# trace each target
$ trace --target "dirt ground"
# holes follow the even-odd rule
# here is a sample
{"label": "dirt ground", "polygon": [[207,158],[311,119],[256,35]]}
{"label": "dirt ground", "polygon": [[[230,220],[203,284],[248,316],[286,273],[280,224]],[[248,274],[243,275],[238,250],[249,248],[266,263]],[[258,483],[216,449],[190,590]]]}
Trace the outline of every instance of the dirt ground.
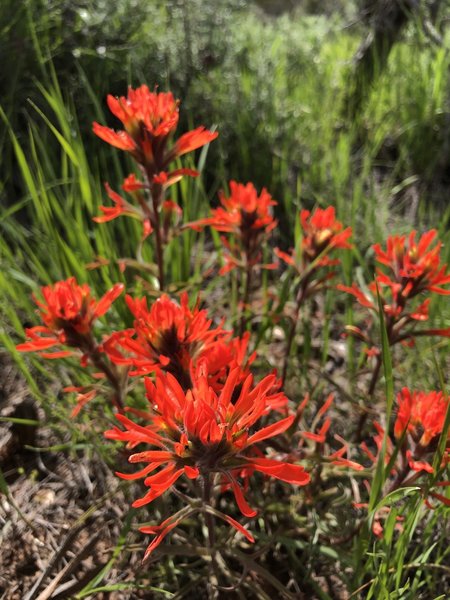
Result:
{"label": "dirt ground", "polygon": [[[0,539],[2,550],[0,554],[0,600],[37,600],[70,598],[81,590],[105,567],[112,556],[126,519],[129,503],[121,489],[121,483],[108,466],[97,456],[87,457],[84,452],[46,451],[45,449],[61,443],[52,430],[43,424],[44,415],[29,395],[28,388],[7,356],[2,355],[2,380],[0,386],[0,462],[3,479],[0,483]],[[116,557],[109,569],[108,580],[120,583],[135,579],[137,571],[141,570],[141,562],[144,546],[141,539],[141,547]],[[116,592],[97,592],[92,598],[118,600],[129,598],[151,597],[121,590]],[[38,426],[13,423],[4,419],[12,417],[42,422]]]}

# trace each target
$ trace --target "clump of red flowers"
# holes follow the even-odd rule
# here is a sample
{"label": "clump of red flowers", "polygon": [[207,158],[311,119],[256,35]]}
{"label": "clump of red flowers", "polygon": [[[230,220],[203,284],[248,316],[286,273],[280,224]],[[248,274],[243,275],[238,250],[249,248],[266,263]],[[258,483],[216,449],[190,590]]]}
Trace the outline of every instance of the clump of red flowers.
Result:
{"label": "clump of red flowers", "polygon": [[[329,254],[335,249],[349,249],[353,246],[348,241],[352,234],[352,229],[348,227],[344,229],[343,224],[336,219],[334,206],[330,206],[325,209],[318,208],[312,213],[304,208],[299,212],[302,234],[300,248],[289,253],[276,249],[277,256],[304,276],[307,272],[309,278],[322,267],[338,265],[341,261],[337,258],[330,258]],[[335,273],[331,272],[326,274],[317,281],[315,287],[332,277]]]}
{"label": "clump of red flowers", "polygon": [[[353,294],[361,305],[377,313],[379,308],[376,300],[377,288],[380,296],[386,321],[387,334],[391,345],[400,342],[413,342],[414,337],[426,335],[450,337],[450,328],[438,329],[416,329],[417,323],[428,320],[430,297],[417,304],[412,302],[426,291],[448,296],[450,291],[440,286],[450,283],[450,274],[446,274],[447,265],[440,263],[441,242],[437,242],[433,247],[437,234],[436,230],[430,230],[422,235],[416,243],[416,232],[412,231],[409,236],[392,236],[388,238],[386,251],[377,243],[373,247],[377,264],[375,279],[368,287],[369,294],[354,284],[351,288],[340,284],[337,289]],[[373,346],[373,342],[368,335],[360,329],[352,326],[347,332]]]}
{"label": "clump of red flowers", "polygon": [[[428,474],[436,474],[432,464],[437,451],[440,438],[443,431],[449,406],[449,401],[442,392],[433,392],[412,391],[405,387],[397,394],[397,414],[393,429],[394,435],[393,439],[377,421],[373,423],[376,433],[372,438],[373,451],[365,441],[361,443],[361,448],[373,464],[377,464],[383,451],[385,466],[390,465],[390,471],[387,476],[382,493],[383,497],[400,488],[414,485],[421,488],[425,504],[433,510],[429,497],[435,498],[440,502],[448,506],[450,501],[447,497],[439,493],[436,488],[447,487],[450,482],[429,480]],[[382,539],[384,530],[382,522],[390,513],[390,507],[383,507],[375,513],[372,525],[373,534]],[[448,439],[437,470],[444,468],[450,461],[450,447]],[[367,508],[367,503],[358,502],[354,504],[356,508]],[[366,485],[370,491],[370,485],[367,480]],[[402,521],[401,516],[396,519]]]}
{"label": "clump of red flowers", "polygon": [[448,398],[444,397],[443,393],[434,391],[430,392],[412,391],[405,387],[397,396],[398,412],[394,427],[394,435],[398,440],[406,434],[406,438],[403,445],[408,463],[410,468],[416,471],[422,471],[433,472],[433,467],[424,457],[429,454],[433,455],[437,447],[437,442],[443,429],[449,404]]}
{"label": "clump of red flowers", "polygon": [[[62,358],[72,355],[75,348],[82,353],[81,362],[84,367],[89,363],[98,369],[102,377],[106,377],[113,390],[112,401],[121,411],[128,371],[117,369],[109,360],[104,351],[103,341],[99,344],[94,334],[93,327],[95,320],[104,315],[114,301],[123,291],[123,284],[116,284],[98,301],[92,297],[90,287],[86,284],[79,285],[74,277],[41,288],[43,301],[34,299],[40,310],[40,317],[44,324],[26,329],[26,334],[29,340],[15,347],[22,352],[38,351],[44,358]],[[72,386],[64,390],[78,392],[77,404],[72,414],[76,415],[84,404],[94,398],[97,392],[95,388],[76,387]],[[58,350],[50,353],[45,350],[55,346],[62,346],[72,348]]]}
{"label": "clump of red flowers", "polygon": [[135,369],[129,375],[143,375],[162,369],[173,374],[185,389],[191,387],[191,366],[214,352],[216,345],[231,338],[230,332],[223,330],[222,326],[212,327],[212,321],[208,316],[207,311],[199,308],[199,302],[193,309],[189,308],[187,293],[183,293],[179,304],[164,294],[148,308],[146,298],[136,298],[126,295],[126,304],[135,318],[133,328],[113,334],[104,347],[114,363],[130,365]]}
{"label": "clump of red flowers", "polygon": [[179,116],[179,101],[174,98],[171,92],[163,93],[151,92],[145,84],[136,89],[129,87],[127,97],[116,98],[109,94],[106,100],[111,111],[123,124],[124,130],[115,131],[96,122],[92,125],[94,133],[112,146],[130,153],[138,164],[143,180],[139,181],[133,173],[124,180],[122,187],[133,199],[133,203],[129,202],[115,192],[106,184],[107,193],[114,203],[113,207],[103,206],[99,207],[103,214],[94,218],[98,223],[109,221],[121,215],[127,215],[141,220],[143,227],[143,240],[154,231],[159,284],[161,291],[165,286],[164,247],[170,236],[168,229],[176,227],[181,208],[171,200],[165,198],[167,188],[181,179],[184,175],[197,176],[198,172],[189,168],[170,169],[170,165],[181,156],[197,149],[214,140],[218,134],[207,130],[202,126],[182,135],[178,139],[170,141],[177,127]]}
{"label": "clump of red flowers", "polygon": [[[98,301],[92,297],[90,287],[86,284],[79,285],[74,277],[64,280],[49,286],[44,286],[41,290],[43,302],[35,298],[36,303],[40,310],[40,316],[44,325],[37,326],[26,329],[26,334],[30,341],[17,345],[17,350],[23,352],[47,350],[52,347],[61,345],[79,349],[84,352],[89,352],[93,345],[92,328],[94,321],[106,313],[114,301],[123,292],[124,284],[116,284]],[[71,350],[60,350],[52,353],[40,352],[44,358],[61,358],[72,354]]]}
{"label": "clump of red flowers", "polygon": [[[338,250],[350,249],[351,228],[337,220],[334,207],[300,210],[300,243],[289,253],[276,249],[275,254],[289,266],[277,310],[290,318],[281,380],[275,371],[256,382],[252,371],[259,343],[270,342],[270,318],[265,319],[252,348],[250,331],[245,331],[250,318],[251,294],[261,269],[277,268],[265,255],[267,243],[277,223],[273,213],[277,204],[265,188],[258,192],[252,183],[229,182],[229,193],[220,192],[220,205],[205,218],[181,226],[182,208],[167,196],[168,189],[184,176],[198,176],[198,171],[178,165],[180,157],[213,141],[218,135],[201,126],[176,138],[180,105],[171,92],[159,93],[143,85],[119,98],[108,95],[107,102],[112,113],[123,125],[119,132],[94,122],[93,131],[98,137],[133,157],[138,171],[124,178],[121,195],[104,184],[112,204],[102,206],[95,222],[106,223],[122,215],[140,220],[143,229],[134,266],[159,277],[159,291],[167,290],[165,274],[166,245],[187,226],[196,231],[209,226],[222,235],[225,263],[219,271],[220,275],[236,269],[232,276],[233,294],[241,289],[240,336],[224,328],[224,322],[200,307],[200,300],[190,306],[187,292],[175,299],[163,292],[150,306],[146,298],[125,296],[133,322],[130,328],[97,336],[96,320],[103,317],[124,288],[118,283],[97,301],[86,284],[79,285],[73,277],[42,288],[42,299],[36,300],[42,324],[26,330],[27,340],[16,348],[22,352],[37,351],[45,358],[65,357],[78,352],[83,367],[94,367],[93,384],[64,388],[79,393],[74,415],[95,396],[110,392],[118,424],[104,433],[107,439],[126,443],[129,464],[140,465],[136,471],[116,474],[124,480],[142,480],[146,491],[132,505],[141,508],[171,491],[184,506],[158,525],[144,525],[140,531],[154,536],[145,553],[146,558],[173,529],[194,515],[202,515],[208,542],[211,589],[239,589],[230,568],[234,588],[222,586],[220,579],[228,577],[228,565],[217,559],[222,548],[214,532],[214,519],[221,519],[251,542],[255,540],[246,527],[222,510],[228,494],[244,517],[252,518],[258,513],[247,500],[263,475],[268,490],[275,480],[308,488],[308,499],[325,504],[335,491],[322,485],[330,470],[337,479],[343,467],[362,473],[361,449],[374,464],[380,462],[371,496],[373,532],[382,537],[381,518],[391,509],[378,507],[381,496],[418,483],[414,490],[450,506],[450,500],[432,489],[449,485],[448,481],[438,481],[450,461],[449,438],[443,440],[450,400],[441,392],[418,392],[403,388],[397,397],[397,414],[392,434],[375,421],[376,434],[356,448],[333,430],[330,412],[336,397],[330,393],[324,402],[312,407],[308,393],[292,415],[283,388],[300,314],[308,299],[328,288],[340,261]],[[416,234],[388,237],[386,249],[375,243],[376,277],[367,292],[355,285],[337,287],[355,296],[361,305],[378,314],[380,297],[389,343],[410,342],[418,335],[450,336],[450,329],[417,329],[417,324],[428,320],[430,293],[449,295],[450,274],[440,260],[441,244],[434,229],[416,239]],[[373,399],[383,360],[369,333],[352,325],[347,331],[367,343],[375,365],[364,400]],[[322,391],[323,379],[329,379],[344,397],[346,388],[321,368],[316,380],[308,374],[311,390]],[[145,264],[142,251],[143,242],[152,234],[157,266]],[[356,507],[363,507],[361,488],[370,491],[370,481],[351,478]],[[276,512],[277,528],[293,514],[279,503]],[[254,557],[241,553],[245,573],[261,575],[251,564]],[[356,438],[363,441],[367,411],[361,415]],[[292,315],[285,296],[291,283],[295,304]],[[265,514],[261,520],[269,536],[272,518]],[[353,395],[338,407],[344,415]],[[139,404],[144,386],[148,405]],[[287,526],[298,535],[308,528]],[[101,256],[93,267],[109,264]],[[172,290],[179,290],[183,282],[173,282]],[[361,530],[362,520],[347,541]],[[134,259],[120,259],[124,267]],[[265,553],[272,556],[271,540]],[[281,582],[278,591],[288,590]],[[233,562],[241,560],[236,551]]]}
{"label": "clump of red flowers", "polygon": [[[246,481],[256,471],[295,485],[306,485],[311,479],[303,467],[265,456],[257,445],[287,430],[294,421],[293,415],[251,432],[261,417],[266,416],[271,412],[271,393],[275,380],[275,375],[269,375],[255,385],[251,374],[237,387],[240,377],[239,368],[230,372],[220,392],[215,391],[209,384],[207,363],[203,361],[193,375],[193,386],[186,391],[170,373],[157,373],[155,384],[150,379],[145,380],[150,409],[145,416],[145,425],[138,425],[123,415],[116,415],[125,430],[116,427],[105,434],[108,438],[127,442],[132,448],[143,442],[149,448],[128,457],[130,463],[146,463],[145,467],[136,473],[119,475],[126,479],[145,478],[144,483],[150,489],[144,497],[134,502],[133,506],[141,506],[154,500],[174,485],[180,477],[185,476],[192,480],[202,479],[209,486],[216,477],[233,491],[239,510],[247,517],[255,516],[256,511],[249,506],[238,480],[244,476]],[[164,528],[147,550],[147,556],[171,529]],[[241,532],[242,527],[235,524]]]}
{"label": "clump of red flowers", "polygon": [[110,110],[123,124],[124,130],[116,131],[94,122],[93,127],[94,133],[103,140],[117,148],[131,153],[137,162],[144,167],[150,183],[155,182],[159,185],[166,184],[172,178],[183,174],[193,175],[192,171],[182,169],[168,172],[168,167],[175,159],[204,145],[216,138],[218,134],[207,130],[202,126],[180,136],[171,146],[168,142],[168,138],[177,128],[179,117],[179,107],[180,101],[175,99],[171,92],[163,93],[151,92],[145,84],[136,89],[129,87],[127,96],[117,98],[111,95],[107,95],[107,103]]}
{"label": "clump of red flowers", "polygon": [[[231,234],[234,241],[222,236],[222,242],[227,250],[225,257],[226,264],[220,271],[221,275],[236,267],[240,267],[246,271],[262,263],[262,243],[276,226],[277,222],[272,215],[272,207],[278,204],[264,188],[259,194],[252,183],[243,184],[233,181],[229,181],[230,195],[220,192],[219,197],[221,206],[211,211],[211,216],[189,224],[194,230],[208,225],[219,232]],[[273,265],[263,265],[267,268]]]}
{"label": "clump of red flowers", "polygon": [[325,209],[316,208],[312,215],[309,210],[302,209],[299,214],[302,233],[301,243],[298,248],[287,253],[277,248],[275,252],[277,256],[295,270],[299,277],[295,298],[295,307],[290,330],[287,338],[285,358],[283,368],[282,381],[286,379],[289,358],[302,306],[305,300],[313,296],[325,288],[326,282],[334,277],[336,272],[327,268],[340,264],[339,258],[328,256],[336,249],[349,249],[353,247],[348,241],[352,234],[352,228],[344,228],[343,224],[336,219],[335,208],[331,206]]}

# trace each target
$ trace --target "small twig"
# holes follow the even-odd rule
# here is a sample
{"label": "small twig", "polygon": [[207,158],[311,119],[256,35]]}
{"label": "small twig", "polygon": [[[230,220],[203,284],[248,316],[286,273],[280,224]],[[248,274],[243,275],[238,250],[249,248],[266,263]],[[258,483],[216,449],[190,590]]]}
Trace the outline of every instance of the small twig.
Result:
{"label": "small twig", "polygon": [[78,534],[86,524],[81,523],[71,529],[63,542],[51,559],[45,570],[43,572],[38,578],[31,589],[24,598],[24,600],[34,600],[42,583],[60,560],[67,550],[72,544]]}
{"label": "small twig", "polygon": [[101,532],[99,531],[91,537],[89,541],[83,547],[78,554],[74,556],[66,566],[61,570],[47,587],[43,591],[38,597],[37,600],[47,600],[52,597],[54,592],[62,580],[69,575],[86,556],[88,556],[92,548],[99,539]]}

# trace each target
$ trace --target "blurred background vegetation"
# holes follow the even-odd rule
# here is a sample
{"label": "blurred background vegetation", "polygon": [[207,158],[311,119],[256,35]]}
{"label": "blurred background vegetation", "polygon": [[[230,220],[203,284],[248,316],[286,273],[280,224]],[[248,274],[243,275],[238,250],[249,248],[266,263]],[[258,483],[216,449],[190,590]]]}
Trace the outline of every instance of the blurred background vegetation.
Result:
{"label": "blurred background vegetation", "polygon": [[[88,156],[105,151],[90,132],[92,120],[100,118],[107,93],[125,94],[128,84],[158,85],[161,90],[171,89],[182,101],[182,127],[196,122],[218,127],[221,141],[211,147],[206,174],[207,187],[214,191],[231,177],[265,186],[290,209],[292,200],[310,204],[315,202],[358,203],[362,194],[370,201],[388,203],[414,219],[422,197],[434,206],[445,208],[450,181],[449,1],[346,0],[319,2],[312,0],[222,0],[213,3],[200,0],[122,0],[113,3],[102,0],[2,0],[0,33],[2,108],[27,157],[30,152],[30,123],[49,153],[61,148],[45,121],[36,114],[32,101],[52,120],[52,109],[43,97],[42,87],[53,94],[56,79],[74,124],[72,136],[80,134]],[[26,194],[6,128],[2,127],[0,140],[3,166],[1,180],[3,202],[10,206]]]}

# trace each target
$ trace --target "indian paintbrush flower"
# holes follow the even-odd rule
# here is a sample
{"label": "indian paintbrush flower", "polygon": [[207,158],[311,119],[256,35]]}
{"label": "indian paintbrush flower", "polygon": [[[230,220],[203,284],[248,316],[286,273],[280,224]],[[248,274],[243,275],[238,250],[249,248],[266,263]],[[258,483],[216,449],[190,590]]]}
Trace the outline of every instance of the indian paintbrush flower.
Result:
{"label": "indian paintbrush flower", "polygon": [[[302,239],[299,251],[290,253],[283,252],[277,249],[276,255],[289,265],[293,267],[302,275],[308,270],[318,271],[322,267],[337,265],[340,261],[336,258],[331,259],[328,255],[335,249],[349,249],[353,246],[348,241],[352,234],[351,227],[344,229],[343,224],[335,218],[335,208],[331,206],[325,209],[318,208],[311,214],[309,210],[302,209],[299,215],[302,233]],[[332,277],[335,273],[327,273],[326,279]]]}
{"label": "indian paintbrush flower", "polygon": [[239,367],[241,383],[249,373],[249,367],[255,358],[255,353],[247,356],[248,351],[249,335],[245,335],[241,338],[233,337],[231,331],[224,330],[221,323],[215,328],[205,309],[200,309],[198,301],[192,310],[189,306],[187,293],[182,293],[179,304],[164,294],[148,308],[146,298],[134,298],[126,296],[127,306],[135,318],[132,328],[112,334],[104,344],[105,351],[114,363],[131,366],[130,376],[141,376],[160,370],[173,374],[185,390],[192,386],[191,372],[201,360],[207,362],[209,383],[216,390],[220,390],[230,370]]}
{"label": "indian paintbrush flower", "polygon": [[[93,325],[96,319],[104,315],[114,301],[122,292],[124,288],[123,284],[116,284],[99,300],[94,299],[87,284],[79,285],[74,277],[40,289],[44,300],[35,299],[43,325],[26,329],[27,341],[17,346],[17,350],[24,352],[37,351],[45,358],[63,358],[73,354],[73,349],[77,349],[82,353],[81,362],[84,367],[90,362],[107,378],[114,391],[112,402],[121,410],[124,391],[126,385],[127,369],[120,370],[110,363],[104,352],[103,344],[98,344],[93,334]],[[95,388],[69,387],[70,391],[83,392],[78,394],[77,405],[72,414],[76,415],[82,406],[97,395]],[[72,349],[62,349],[51,352],[46,351],[56,346],[61,346]]]}
{"label": "indian paintbrush flower", "polygon": [[146,298],[134,298],[126,296],[127,306],[135,318],[133,328],[113,334],[106,343],[105,348],[113,362],[132,366],[134,370],[129,373],[133,376],[144,375],[159,369],[163,369],[175,375],[185,388],[191,385],[190,375],[191,363],[202,357],[220,340],[230,337],[230,333],[220,327],[212,328],[212,320],[208,318],[207,311],[200,309],[198,303],[193,309],[189,308],[187,293],[182,293],[179,304],[164,294],[148,308]]}
{"label": "indian paintbrush flower", "polygon": [[104,216],[94,218],[99,222],[104,222],[115,218],[121,214],[126,214],[140,218],[143,224],[143,234],[141,242],[151,233],[155,233],[156,258],[158,269],[159,288],[163,291],[165,284],[164,248],[168,241],[177,221],[177,211],[173,202],[164,199],[168,187],[181,179],[184,175],[197,176],[198,172],[189,168],[178,168],[170,171],[170,165],[181,156],[201,147],[215,139],[218,134],[199,127],[182,135],[174,141],[171,139],[179,120],[179,101],[174,98],[171,92],[163,93],[151,92],[145,84],[136,89],[129,87],[127,97],[116,98],[109,94],[106,101],[112,113],[122,122],[125,129],[117,132],[96,122],[92,125],[94,133],[103,140],[115,147],[130,153],[138,164],[145,181],[139,182],[133,173],[124,181],[123,189],[134,196],[139,207],[133,206],[107,187],[108,194],[114,203],[114,207],[100,206]]}
{"label": "indian paintbrush flower", "polygon": [[138,413],[146,418],[145,425],[139,425],[124,415],[116,415],[125,430],[116,427],[104,433],[107,438],[127,442],[131,449],[140,444],[145,444],[147,448],[130,456],[129,463],[145,463],[144,468],[132,474],[117,473],[124,479],[135,479],[144,478],[144,484],[150,489],[145,495],[133,503],[134,508],[148,504],[168,490],[184,475],[191,480],[206,479],[216,476],[231,487],[239,510],[247,517],[255,516],[256,512],[247,502],[238,480],[242,473],[248,478],[255,471],[295,485],[306,485],[311,478],[302,466],[265,456],[256,450],[256,445],[286,431],[293,422],[295,416],[290,416],[262,428],[253,430],[259,419],[271,413],[270,394],[276,375],[268,375],[255,386],[252,375],[248,376],[235,394],[240,375],[238,367],[230,372],[221,391],[217,392],[210,386],[206,362],[201,362],[195,372],[192,387],[186,391],[171,373],[157,372],[155,384],[148,377],[145,382],[150,407],[147,414]]}
{"label": "indian paintbrush flower", "polygon": [[[230,195],[228,196],[222,191],[219,195],[221,206],[211,211],[211,216],[188,224],[196,230],[206,226],[210,226],[217,231],[232,235],[235,241],[231,242],[228,238],[222,237],[222,241],[228,252],[226,259],[226,266],[220,270],[222,274],[237,266],[245,268],[261,265],[262,254],[261,249],[262,242],[275,227],[277,223],[272,214],[272,207],[278,204],[264,188],[259,194],[252,183],[242,184],[230,180]],[[273,265],[263,265],[267,268]]]}
{"label": "indian paintbrush flower", "polygon": [[215,139],[218,134],[201,127],[182,135],[171,146],[168,139],[176,130],[179,118],[179,100],[176,100],[171,92],[151,92],[146,85],[142,85],[136,89],[129,87],[127,97],[117,98],[109,94],[107,98],[107,103],[110,110],[123,124],[124,130],[116,131],[94,122],[93,127],[94,133],[103,140],[117,148],[131,153],[137,162],[144,167],[150,183],[159,178],[157,185],[161,185],[161,174],[166,173],[166,181],[177,176],[199,174],[191,169],[177,169],[176,173],[168,171],[168,167],[175,159],[204,145]]}
{"label": "indian paintbrush flower", "polygon": [[299,276],[295,300],[295,306],[290,329],[287,339],[282,375],[283,383],[286,378],[289,359],[302,306],[305,300],[323,290],[327,281],[333,278],[336,273],[328,268],[339,264],[340,260],[329,256],[334,249],[349,249],[353,246],[348,241],[352,234],[352,229],[349,227],[345,229],[342,223],[336,219],[334,207],[330,206],[326,209],[316,208],[312,215],[309,210],[302,209],[299,215],[302,232],[302,240],[299,248],[289,253],[276,249],[275,254],[296,271]]}
{"label": "indian paintbrush flower", "polygon": [[84,352],[91,342],[92,326],[95,320],[106,313],[114,301],[122,292],[124,288],[123,284],[116,284],[98,301],[92,297],[88,284],[79,285],[73,276],[67,280],[58,282],[53,285],[45,286],[41,289],[43,300],[34,299],[40,310],[40,317],[44,324],[26,329],[26,335],[30,340],[16,346],[20,352],[39,351],[46,358],[58,358],[70,355],[71,351],[63,350],[50,353],[42,352],[52,347],[61,345],[78,348]]}
{"label": "indian paintbrush flower", "polygon": [[[376,298],[378,288],[386,320],[386,326],[390,345],[400,342],[411,343],[414,337],[428,335],[450,337],[450,328],[436,329],[416,329],[417,323],[428,320],[431,297],[426,298],[419,303],[412,305],[412,301],[421,295],[428,292],[444,295],[449,295],[450,291],[442,287],[450,282],[450,274],[446,274],[447,266],[440,262],[441,243],[432,246],[437,234],[436,230],[430,230],[422,235],[416,243],[416,232],[412,231],[409,236],[392,236],[388,238],[386,251],[377,243],[373,247],[378,265],[376,270],[375,281],[364,291],[355,284],[350,287],[339,284],[338,289],[354,296],[361,305],[377,313],[378,305]],[[348,329],[348,333],[370,343],[370,338],[355,326]]]}
{"label": "indian paintbrush flower", "polygon": [[423,457],[427,454],[433,454],[436,449],[438,439],[443,429],[449,403],[448,399],[444,397],[443,393],[434,391],[430,392],[411,391],[405,386],[397,396],[398,411],[394,427],[394,434],[397,439],[401,439],[406,434],[407,457],[410,468],[416,471],[424,470],[428,472],[433,472],[433,466]]}

